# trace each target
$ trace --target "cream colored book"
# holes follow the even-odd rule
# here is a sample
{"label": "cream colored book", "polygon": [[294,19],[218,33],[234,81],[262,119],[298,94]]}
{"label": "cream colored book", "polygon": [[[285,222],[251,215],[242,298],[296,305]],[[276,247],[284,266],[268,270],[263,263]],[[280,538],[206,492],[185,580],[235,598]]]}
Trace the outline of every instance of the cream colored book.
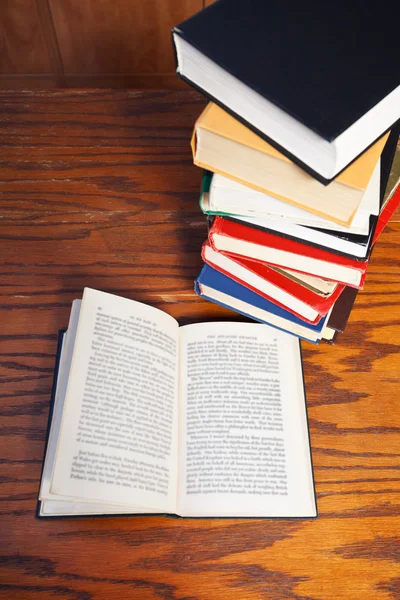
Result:
{"label": "cream colored book", "polygon": [[192,140],[193,159],[196,165],[225,176],[247,186],[344,226],[350,225],[366,192],[389,134],[385,135],[355,161],[333,181],[327,187],[306,173],[273,147],[216,105],[210,102],[196,122]]}
{"label": "cream colored book", "polygon": [[215,173],[212,177],[208,195],[208,210],[217,213],[241,216],[276,220],[280,220],[306,226],[329,230],[365,235],[370,231],[370,215],[378,215],[380,211],[380,189],[381,177],[380,158],[350,225],[344,226],[298,207],[272,196],[251,188],[225,176]]}
{"label": "cream colored book", "polygon": [[139,302],[86,288],[82,301],[74,300],[67,332],[63,334],[39,498],[38,517],[165,513],[189,517],[316,517],[316,509],[299,339],[261,324],[230,322],[199,323],[180,327],[175,319],[163,311]]}

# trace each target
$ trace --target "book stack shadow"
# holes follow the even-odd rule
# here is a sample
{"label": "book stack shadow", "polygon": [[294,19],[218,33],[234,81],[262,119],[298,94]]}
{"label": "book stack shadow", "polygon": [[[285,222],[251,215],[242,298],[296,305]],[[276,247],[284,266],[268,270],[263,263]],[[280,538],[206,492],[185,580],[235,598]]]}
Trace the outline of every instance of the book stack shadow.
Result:
{"label": "book stack shadow", "polygon": [[[322,341],[333,343],[345,328],[358,292],[364,287],[367,269],[375,243],[400,203],[400,193],[395,192],[399,182],[400,80],[395,48],[397,36],[388,36],[386,16],[380,29],[381,16],[360,2],[357,18],[338,21],[312,8],[312,4],[289,1],[290,6],[253,0],[248,4],[234,0],[220,0],[172,30],[179,75],[209,98],[208,105],[196,121],[191,144],[194,163],[204,171],[199,204],[210,227],[202,251],[204,266],[195,283],[196,294],[241,314],[314,343]],[[374,40],[363,34],[374,30]],[[288,21],[288,9],[294,18]]]}

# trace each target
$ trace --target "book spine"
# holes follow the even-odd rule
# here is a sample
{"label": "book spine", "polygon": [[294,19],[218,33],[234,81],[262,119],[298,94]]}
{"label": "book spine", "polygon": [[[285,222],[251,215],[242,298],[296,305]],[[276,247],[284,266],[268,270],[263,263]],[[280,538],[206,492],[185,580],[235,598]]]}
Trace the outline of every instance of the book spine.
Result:
{"label": "book spine", "polygon": [[400,189],[398,189],[389,201],[387,205],[384,209],[378,221],[375,231],[372,243],[374,245],[380,236],[393,215],[400,204]]}
{"label": "book spine", "polygon": [[314,248],[304,243],[280,237],[271,233],[257,229],[245,224],[239,223],[220,217],[216,217],[215,220],[212,234],[217,234],[236,239],[274,250],[283,251],[288,254],[295,255],[306,258],[311,258],[327,264],[334,264],[363,273],[366,269],[368,260],[356,260],[344,257],[328,251]]}
{"label": "book spine", "polygon": [[[292,313],[292,314],[310,324],[315,325],[319,322],[324,315],[319,313],[314,319],[309,319],[302,313],[300,314],[286,304],[279,301],[274,297],[269,295],[265,292],[253,286],[220,266],[215,264],[212,260],[207,259],[206,254],[206,250],[207,244],[205,243],[202,248],[202,258],[204,262],[214,269],[226,276],[232,279],[241,285],[263,298],[275,304],[279,307]],[[285,289],[284,287],[278,285],[266,278],[265,281],[272,286],[282,291],[283,293],[293,297],[303,304],[305,310],[312,311],[318,314],[318,310],[314,307],[308,304],[298,296]],[[247,269],[237,261],[233,261],[243,267]],[[257,277],[261,277],[259,274],[253,271]],[[231,260],[234,260],[230,257]]]}
{"label": "book spine", "polygon": [[201,292],[201,290],[199,287],[199,296],[211,302],[224,308],[226,308],[252,320],[260,323],[268,325],[273,328],[287,333],[294,336],[314,344],[319,344],[320,339],[316,340],[312,340],[304,336],[300,336],[296,334],[291,331],[275,325],[271,323],[266,320],[262,320],[255,317],[243,311],[233,307],[228,304],[222,302],[209,297]]}

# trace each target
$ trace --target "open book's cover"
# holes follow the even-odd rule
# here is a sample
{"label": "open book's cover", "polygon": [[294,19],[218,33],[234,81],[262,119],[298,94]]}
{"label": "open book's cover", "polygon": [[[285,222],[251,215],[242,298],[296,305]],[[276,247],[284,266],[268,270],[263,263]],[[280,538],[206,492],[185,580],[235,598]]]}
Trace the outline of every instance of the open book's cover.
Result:
{"label": "open book's cover", "polygon": [[[400,52],[398,25],[392,0],[383,0],[378,5],[374,2],[338,0],[334,3],[317,3],[313,0],[274,2],[263,0],[219,0],[175,28],[174,32],[243,83],[273,103],[323,138],[331,142],[397,87],[400,83],[398,60]],[[244,123],[324,184],[330,182],[323,178],[249,123]]]}
{"label": "open book's cover", "polygon": [[[258,319],[251,315],[243,311],[239,311],[228,304],[225,304],[207,296],[202,290],[201,286],[203,285],[233,297],[255,307],[265,311],[285,320],[295,325],[299,325],[317,334],[321,334],[324,327],[327,323],[327,316],[321,318],[319,322],[315,324],[311,324],[287,310],[270,301],[251,290],[224,274],[218,271],[206,263],[195,281],[195,290],[198,295],[207,299],[212,302],[234,311],[254,321],[260,322],[300,338],[289,329],[285,329],[277,326],[265,320]],[[306,337],[301,338],[312,343],[318,343],[319,341],[312,340]]]}
{"label": "open book's cover", "polygon": [[[215,217],[211,228],[209,232],[209,240],[213,248],[218,251],[214,241],[214,235],[224,236],[258,245],[283,251],[290,254],[307,257],[326,262],[328,264],[336,264],[359,272],[361,275],[360,284],[352,286],[362,289],[365,280],[365,276],[368,260],[357,260],[336,254],[332,252],[313,247],[307,244],[281,237],[263,230],[254,228],[244,223],[234,222],[223,217]],[[251,257],[242,256],[242,258],[253,260]],[[276,266],[286,266],[277,263]],[[295,269],[290,269],[301,271],[301,268]]]}
{"label": "open book's cover", "polygon": [[245,287],[260,295],[281,307],[295,314],[300,318],[314,324],[319,321],[321,317],[327,314],[345,288],[344,284],[338,284],[332,294],[327,296],[316,293],[307,287],[302,285],[291,278],[261,262],[248,260],[230,255],[220,252],[241,267],[267,281],[278,288],[283,290],[292,296],[299,299],[319,313],[319,317],[313,322],[309,321],[285,305],[279,302],[274,298],[269,296],[265,293],[249,284],[233,274],[223,269],[206,258],[206,252],[209,242],[204,242],[202,249],[202,255],[203,261],[219,271],[232,278]]}

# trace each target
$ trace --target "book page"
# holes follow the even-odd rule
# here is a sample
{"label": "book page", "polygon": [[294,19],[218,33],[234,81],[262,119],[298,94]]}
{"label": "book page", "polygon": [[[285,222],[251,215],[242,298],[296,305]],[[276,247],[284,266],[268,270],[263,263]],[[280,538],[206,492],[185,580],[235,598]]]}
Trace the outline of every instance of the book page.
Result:
{"label": "book page", "polygon": [[50,431],[48,433],[48,438],[46,452],[43,469],[39,497],[40,500],[49,499],[63,499],[50,493],[51,484],[62,417],[67,385],[75,342],[81,302],[80,300],[75,300],[72,305],[68,327],[67,331],[62,336],[62,341],[53,407]]}
{"label": "book page", "polygon": [[264,325],[226,322],[191,325],[180,328],[180,407],[178,513],[187,516],[257,516],[304,517],[316,515],[315,503],[299,341],[294,337]]}
{"label": "book page", "polygon": [[93,503],[82,500],[71,499],[70,497],[53,494],[50,491],[57,446],[58,442],[67,386],[75,341],[81,304],[81,300],[74,300],[72,307],[67,331],[61,334],[62,338],[54,401],[45,459],[43,469],[39,497],[41,501],[40,516],[46,516],[84,514],[117,514],[132,513],[131,508],[120,505]]}
{"label": "book page", "polygon": [[176,504],[177,468],[178,323],[173,318],[159,310],[141,303],[85,288],[81,307],[65,400],[50,492],[55,495],[94,502],[119,504],[156,511],[175,512]]}
{"label": "book page", "polygon": [[[130,507],[126,507],[119,505],[106,504],[75,501],[65,501],[45,500],[41,502],[40,515],[42,517],[80,516],[101,515],[107,516],[120,515],[138,515],[143,514],[143,511],[136,511]],[[152,511],[152,514],[162,514],[164,511]]]}

